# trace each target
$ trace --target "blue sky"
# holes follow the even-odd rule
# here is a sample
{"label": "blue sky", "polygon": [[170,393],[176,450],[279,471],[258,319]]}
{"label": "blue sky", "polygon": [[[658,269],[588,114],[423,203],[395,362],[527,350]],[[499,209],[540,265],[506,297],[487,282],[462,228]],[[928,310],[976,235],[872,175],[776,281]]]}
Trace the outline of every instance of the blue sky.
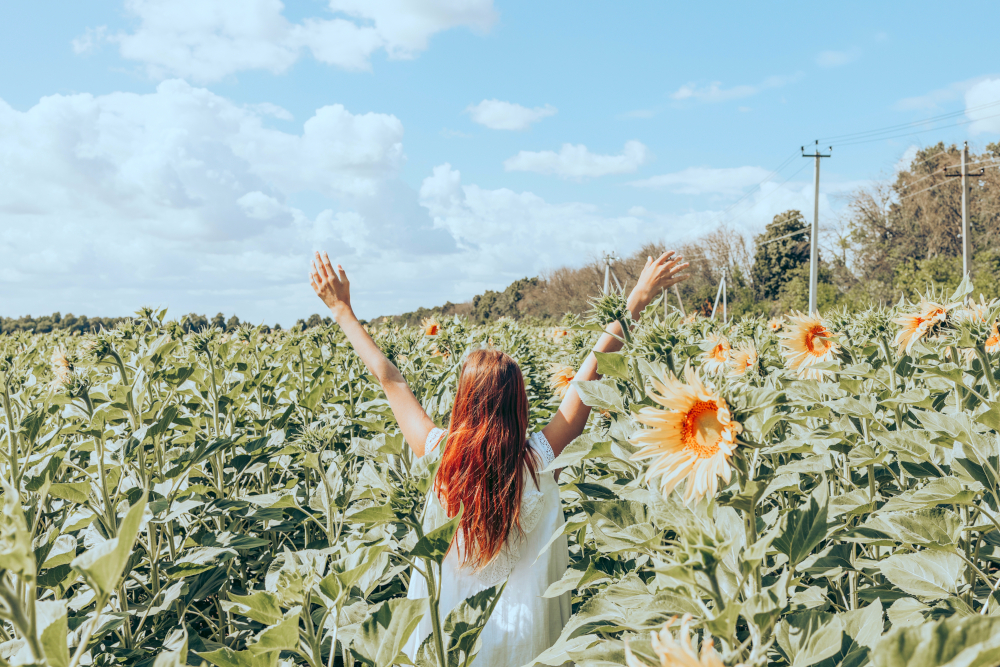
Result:
{"label": "blue sky", "polygon": [[966,112],[931,125],[905,127],[893,137],[835,149],[824,165],[821,219],[835,225],[850,191],[891,176],[896,164],[922,145],[969,140],[975,148],[998,139],[1000,107],[979,109],[1000,99],[1000,69],[993,61],[997,3],[971,2],[957,8],[935,2],[747,5],[478,0],[132,0],[82,3],[3,3],[0,11],[0,217],[0,315],[60,312],[118,315],[149,305],[286,324],[320,309],[305,280],[309,251],[324,247],[350,270],[358,313],[366,317],[452,301],[563,265],[581,264],[605,250],[628,252],[647,240],[685,241],[725,223],[753,235],[775,214],[790,207],[811,211],[811,165],[795,156],[758,191],[753,187],[812,139],[909,123],[951,112]]}

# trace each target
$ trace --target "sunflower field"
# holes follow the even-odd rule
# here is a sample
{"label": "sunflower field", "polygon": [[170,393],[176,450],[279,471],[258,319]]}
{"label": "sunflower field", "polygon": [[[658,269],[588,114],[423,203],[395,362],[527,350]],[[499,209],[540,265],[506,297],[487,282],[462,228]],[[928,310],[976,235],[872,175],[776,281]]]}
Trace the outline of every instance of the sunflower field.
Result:
{"label": "sunflower field", "polygon": [[[600,381],[575,383],[571,376],[607,323],[626,315],[621,295],[600,298],[586,320],[569,318],[554,330],[503,319],[477,327],[457,318],[419,328],[370,327],[377,343],[400,368],[434,421],[446,426],[461,361],[468,350],[489,345],[512,354],[524,371],[535,429],[545,425],[570,385],[594,408],[588,429],[549,466],[559,471],[572,566],[545,594],[573,593],[573,616],[556,645],[537,659],[541,665],[596,665],[983,666],[1000,664],[1000,488],[999,305],[973,300],[966,282],[955,292],[882,309],[723,322],[648,307],[618,353],[599,355]],[[412,457],[378,386],[335,325],[273,334],[252,327],[188,334],[162,312],[144,309],[114,329],[90,336],[0,335],[0,665],[124,665],[249,667],[411,664],[400,650],[433,602],[405,599],[411,567],[438,570],[457,523],[423,534],[420,517],[437,461]],[[423,667],[474,665],[476,640],[502,588],[495,586],[447,613],[415,659]]]}

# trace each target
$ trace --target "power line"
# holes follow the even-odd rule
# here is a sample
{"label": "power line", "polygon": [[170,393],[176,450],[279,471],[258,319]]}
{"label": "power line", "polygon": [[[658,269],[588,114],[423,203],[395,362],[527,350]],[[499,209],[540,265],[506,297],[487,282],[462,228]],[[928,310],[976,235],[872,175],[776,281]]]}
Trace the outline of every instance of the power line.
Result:
{"label": "power line", "polygon": [[825,137],[821,137],[818,141],[826,142],[837,140],[851,139],[865,135],[877,134],[894,131],[902,128],[922,125],[928,123],[951,118],[967,113],[971,111],[975,111],[1000,105],[1000,100],[983,104],[957,111],[951,112],[937,116],[876,129]]}
{"label": "power line", "polygon": [[[954,181],[944,180],[933,185],[918,191],[899,197],[900,200],[906,199],[928,191],[935,189],[940,186]],[[1000,167],[1000,163],[995,163],[982,168],[984,169]],[[986,160],[973,163],[968,163],[966,167],[976,164],[987,161]],[[946,168],[955,168],[953,165]]]}
{"label": "power line", "polygon": [[[901,188],[908,188],[937,174],[942,173],[951,168],[955,168],[955,164],[951,166],[946,166],[911,182],[902,185]],[[980,161],[969,163],[968,166],[972,166],[987,162],[992,162],[993,158],[988,158]],[[936,153],[934,157],[944,155],[944,153]],[[929,158],[922,162],[926,162],[933,158]]]}
{"label": "power line", "polygon": [[875,142],[895,138],[905,137],[926,132],[943,130],[993,118],[1000,117],[1000,114],[996,114],[985,117],[970,119],[947,125],[940,126],[898,134],[885,136],[880,136],[872,138],[842,143],[834,143],[834,146],[843,147]]}

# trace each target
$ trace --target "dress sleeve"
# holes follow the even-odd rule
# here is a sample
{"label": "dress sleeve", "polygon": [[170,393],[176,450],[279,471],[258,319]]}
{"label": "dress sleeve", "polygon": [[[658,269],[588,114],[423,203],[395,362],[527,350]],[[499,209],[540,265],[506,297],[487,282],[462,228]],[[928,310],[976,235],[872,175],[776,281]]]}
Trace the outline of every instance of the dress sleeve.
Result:
{"label": "dress sleeve", "polygon": [[431,453],[439,444],[446,432],[442,428],[435,427],[429,432],[425,443],[424,455]]}
{"label": "dress sleeve", "polygon": [[533,434],[530,439],[535,450],[539,455],[542,461],[542,468],[546,467],[554,461],[556,457],[549,442],[543,433],[540,431]]}

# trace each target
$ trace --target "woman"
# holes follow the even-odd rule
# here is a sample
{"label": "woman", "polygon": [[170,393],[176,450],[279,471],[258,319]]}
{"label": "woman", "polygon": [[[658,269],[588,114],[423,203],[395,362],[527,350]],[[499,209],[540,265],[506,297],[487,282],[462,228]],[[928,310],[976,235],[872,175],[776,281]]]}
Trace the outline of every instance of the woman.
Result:
{"label": "woman", "polygon": [[[426,530],[435,529],[464,507],[458,534],[443,564],[440,612],[442,621],[459,602],[506,579],[507,585],[482,634],[476,664],[482,667],[512,667],[529,664],[556,641],[570,614],[569,592],[554,598],[540,597],[552,583],[560,580],[569,563],[566,536],[560,537],[542,554],[544,547],[564,522],[557,485],[552,473],[543,471],[567,445],[583,432],[590,412],[573,388],[567,391],[552,421],[539,432],[528,435],[529,408],[522,373],[512,358],[496,350],[480,349],[469,354],[462,368],[448,432],[435,425],[414,396],[400,371],[386,358],[353,314],[347,275],[339,264],[335,272],[326,254],[316,253],[310,282],[368,368],[379,380],[407,443],[418,458],[432,452],[448,435],[425,514]],[[649,258],[627,302],[633,321],[659,291],[688,277],[678,273],[687,266],[670,250],[655,260]],[[597,353],[620,350],[621,325],[612,322],[593,348]],[[406,647],[406,653],[413,659],[419,645],[430,632],[430,618],[423,619]],[[590,353],[574,377],[578,380],[598,380],[596,355]],[[427,597],[427,583],[419,573],[413,572],[408,593],[410,599]]]}

